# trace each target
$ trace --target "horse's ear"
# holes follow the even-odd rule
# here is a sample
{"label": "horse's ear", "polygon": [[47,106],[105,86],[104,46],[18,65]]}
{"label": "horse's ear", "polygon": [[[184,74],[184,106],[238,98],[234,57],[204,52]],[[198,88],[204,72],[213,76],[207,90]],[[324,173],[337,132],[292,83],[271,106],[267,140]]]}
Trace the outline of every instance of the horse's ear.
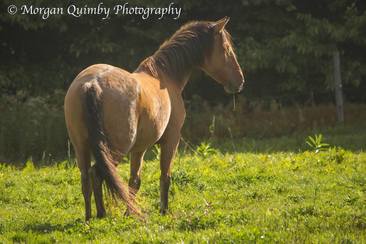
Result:
{"label": "horse's ear", "polygon": [[223,18],[217,21],[213,24],[213,27],[216,33],[219,33],[223,31],[226,25],[230,19],[230,18],[226,16],[226,17]]}

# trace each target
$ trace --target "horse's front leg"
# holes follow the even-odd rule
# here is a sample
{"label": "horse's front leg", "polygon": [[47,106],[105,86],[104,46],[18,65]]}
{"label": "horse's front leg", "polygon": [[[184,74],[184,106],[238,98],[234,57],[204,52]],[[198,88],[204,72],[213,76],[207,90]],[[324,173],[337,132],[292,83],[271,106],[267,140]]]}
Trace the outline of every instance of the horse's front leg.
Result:
{"label": "horse's front leg", "polygon": [[161,171],[160,184],[160,196],[161,200],[160,205],[160,213],[164,215],[168,209],[168,196],[171,178],[172,161],[176,152],[180,139],[180,130],[179,132],[173,133],[168,134],[167,138],[161,144],[161,150],[160,167]]}

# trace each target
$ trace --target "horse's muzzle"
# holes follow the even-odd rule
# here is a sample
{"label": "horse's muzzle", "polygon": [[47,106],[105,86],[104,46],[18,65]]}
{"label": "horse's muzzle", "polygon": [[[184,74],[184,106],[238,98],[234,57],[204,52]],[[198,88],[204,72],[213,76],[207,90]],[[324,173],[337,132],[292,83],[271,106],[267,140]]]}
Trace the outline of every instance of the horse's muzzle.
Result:
{"label": "horse's muzzle", "polygon": [[228,93],[231,94],[240,93],[243,89],[244,83],[244,79],[240,84],[239,86],[234,86],[230,84],[231,85],[224,86],[224,90]]}

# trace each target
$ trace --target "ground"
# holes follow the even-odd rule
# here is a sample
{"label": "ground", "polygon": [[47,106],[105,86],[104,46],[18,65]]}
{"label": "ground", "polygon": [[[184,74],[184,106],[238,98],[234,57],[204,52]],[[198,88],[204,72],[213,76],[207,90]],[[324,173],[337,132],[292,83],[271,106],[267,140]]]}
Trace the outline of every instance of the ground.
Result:
{"label": "ground", "polygon": [[[365,134],[355,132],[353,136],[340,130],[336,136],[324,136],[332,146],[317,153],[311,148],[305,148],[305,137],[258,140],[239,140],[222,142],[222,148],[219,142],[213,142],[212,146],[204,145],[193,151],[186,147],[175,160],[173,180],[170,195],[170,213],[165,216],[159,216],[159,168],[158,161],[152,152],[144,165],[141,190],[138,198],[139,204],[146,215],[146,221],[142,222],[132,217],[123,217],[124,207],[108,204],[108,216],[102,220],[94,218],[88,223],[84,223],[84,207],[80,186],[80,175],[78,169],[67,161],[60,162],[52,166],[34,167],[30,161],[22,169],[1,164],[0,169],[0,242],[84,242],[95,241],[103,243],[138,242],[138,243],[215,242],[235,243],[244,242],[272,242],[361,243],[366,242],[366,171]],[[121,164],[118,169],[122,178],[127,182],[128,172],[128,164]]]}

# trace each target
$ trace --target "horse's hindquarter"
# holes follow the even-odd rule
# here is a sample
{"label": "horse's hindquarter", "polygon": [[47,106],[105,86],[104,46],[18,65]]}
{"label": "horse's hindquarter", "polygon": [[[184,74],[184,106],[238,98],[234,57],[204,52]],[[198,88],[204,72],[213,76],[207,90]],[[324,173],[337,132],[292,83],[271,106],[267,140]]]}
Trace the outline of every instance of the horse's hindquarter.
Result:
{"label": "horse's hindquarter", "polygon": [[143,151],[158,141],[164,133],[169,121],[171,113],[171,104],[168,89],[162,85],[160,81],[144,73],[133,73],[132,76],[139,82],[141,90],[138,106],[140,111],[139,115],[136,140],[135,143],[131,151]]}
{"label": "horse's hindquarter", "polygon": [[162,86],[159,81],[148,75],[141,73],[130,73],[119,68],[108,65],[98,65],[91,66],[82,71],[75,79],[70,87],[65,100],[65,115],[70,137],[74,144],[81,144],[76,141],[81,139],[85,145],[88,137],[87,133],[83,103],[85,89],[83,87],[86,83],[95,82],[100,87],[102,96],[101,95],[103,122],[105,133],[112,150],[124,154],[130,151],[143,151],[154,144],[163,134],[169,121],[171,112],[171,102],[169,96],[168,89]]}
{"label": "horse's hindquarter", "polygon": [[65,99],[65,116],[70,138],[74,145],[78,148],[81,144],[85,144],[88,139],[88,133],[85,118],[84,95],[87,83],[97,85],[101,91],[101,97],[103,121],[104,129],[109,143],[113,151],[118,151],[123,154],[128,152],[133,145],[136,137],[138,113],[137,104],[139,93],[139,84],[131,78],[130,73],[114,66],[103,64],[99,64],[90,66],[79,73],[71,85]]}

